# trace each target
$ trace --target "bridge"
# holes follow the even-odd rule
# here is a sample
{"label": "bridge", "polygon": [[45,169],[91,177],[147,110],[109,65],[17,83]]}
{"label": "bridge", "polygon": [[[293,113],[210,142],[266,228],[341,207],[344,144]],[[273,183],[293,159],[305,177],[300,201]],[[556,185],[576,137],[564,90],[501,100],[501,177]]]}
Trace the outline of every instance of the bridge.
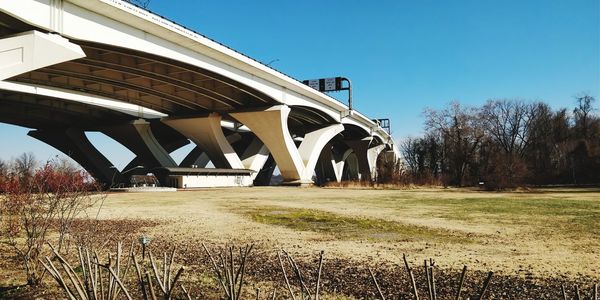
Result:
{"label": "bridge", "polygon": [[[0,0],[0,122],[31,128],[29,135],[54,147],[72,158],[103,183],[123,182],[132,174],[144,174],[157,169],[204,168],[210,161],[218,169],[250,170],[255,184],[267,184],[277,165],[286,184],[311,184],[316,175],[317,180],[370,179],[375,175],[377,158],[383,153],[397,157],[397,150],[391,137],[379,124],[337,100],[230,48],[151,12],[120,0]],[[127,174],[120,173],[111,163],[87,138],[84,132],[100,131],[130,149],[137,156],[122,170],[137,169]],[[196,146],[178,165],[169,154],[192,141]]]}

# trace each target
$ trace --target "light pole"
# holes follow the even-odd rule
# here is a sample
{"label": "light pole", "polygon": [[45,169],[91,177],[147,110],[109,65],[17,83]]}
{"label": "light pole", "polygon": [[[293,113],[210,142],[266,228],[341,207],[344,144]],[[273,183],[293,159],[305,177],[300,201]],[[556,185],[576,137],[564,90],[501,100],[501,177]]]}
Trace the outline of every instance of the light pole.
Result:
{"label": "light pole", "polygon": [[266,64],[264,64],[268,67],[270,67],[271,64],[275,62],[279,61],[279,59],[274,59],[270,61]]}

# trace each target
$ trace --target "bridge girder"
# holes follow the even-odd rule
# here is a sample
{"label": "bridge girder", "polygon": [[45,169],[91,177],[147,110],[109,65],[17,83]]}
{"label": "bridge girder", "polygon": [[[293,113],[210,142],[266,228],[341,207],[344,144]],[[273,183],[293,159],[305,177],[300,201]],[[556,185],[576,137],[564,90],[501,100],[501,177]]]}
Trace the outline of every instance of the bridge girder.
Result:
{"label": "bridge girder", "polygon": [[[139,9],[124,3],[118,5],[108,2],[81,0],[64,0],[59,7],[52,2],[24,0],[3,3],[0,7],[0,35],[34,29],[58,33],[84,49],[85,57],[35,69],[15,76],[9,80],[41,87],[53,87],[108,98],[161,112],[172,117],[186,117],[218,112],[227,120],[239,119],[250,111],[259,111],[283,105],[289,109],[278,126],[287,129],[282,134],[288,142],[297,138],[317,141],[320,146],[313,149],[289,147],[291,160],[287,169],[296,169],[294,177],[305,180],[321,150],[327,141],[340,138],[350,143],[370,138],[365,153],[356,153],[357,156],[371,158],[373,149],[383,149],[392,142],[388,134],[369,119],[355,111],[349,111],[345,105],[235,51],[170,22],[147,12],[140,14]],[[69,108],[63,105],[67,112],[29,126],[35,126],[53,122],[65,126],[80,119],[68,116]],[[32,106],[30,115],[43,119]],[[251,120],[246,119],[243,123],[258,130]],[[272,141],[264,143],[273,148],[281,146]],[[260,137],[270,140],[260,128],[261,133],[255,132]],[[278,153],[276,159],[280,162],[287,160]],[[321,129],[328,138],[320,138]],[[296,151],[311,153],[300,153],[301,164]],[[38,14],[46,9],[49,14]],[[19,121],[5,116],[6,120]],[[326,145],[324,151],[332,151]]]}

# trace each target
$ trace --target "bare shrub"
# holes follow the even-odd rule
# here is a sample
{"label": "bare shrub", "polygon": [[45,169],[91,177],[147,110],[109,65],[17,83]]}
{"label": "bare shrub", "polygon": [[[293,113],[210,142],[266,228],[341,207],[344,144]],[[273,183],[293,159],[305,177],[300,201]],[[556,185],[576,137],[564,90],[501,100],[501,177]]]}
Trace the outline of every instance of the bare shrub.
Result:
{"label": "bare shrub", "polygon": [[93,205],[98,198],[93,196],[92,191],[97,190],[93,181],[82,171],[75,171],[56,168],[54,163],[50,162],[37,169],[30,169],[32,159],[28,155],[26,160],[17,160],[16,167],[4,177],[0,183],[4,196],[1,202],[3,217],[0,227],[4,242],[11,246],[16,256],[23,264],[27,277],[27,284],[34,285],[40,282],[42,274],[39,259],[48,240],[50,231],[56,227],[58,233],[59,252],[63,245],[65,236],[69,231],[73,221],[82,211]]}

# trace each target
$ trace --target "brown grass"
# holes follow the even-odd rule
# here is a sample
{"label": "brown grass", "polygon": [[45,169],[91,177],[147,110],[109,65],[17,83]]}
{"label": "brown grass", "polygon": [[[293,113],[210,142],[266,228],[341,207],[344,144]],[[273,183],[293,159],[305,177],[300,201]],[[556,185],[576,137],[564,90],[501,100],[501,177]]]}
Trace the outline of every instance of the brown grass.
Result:
{"label": "brown grass", "polygon": [[[165,222],[148,230],[147,234],[158,238],[182,241],[193,240],[221,243],[229,241],[262,243],[274,247],[298,249],[308,255],[323,249],[332,255],[356,261],[383,262],[398,262],[404,252],[418,259],[432,257],[452,268],[458,269],[464,264],[481,267],[483,271],[492,270],[505,274],[540,277],[551,276],[575,277],[581,275],[598,276],[600,269],[598,257],[600,253],[600,191],[596,189],[552,189],[505,193],[483,192],[454,189],[421,189],[403,190],[339,189],[254,187],[256,188],[212,189],[171,193],[113,194],[108,197],[101,218],[118,218],[150,219]],[[381,235],[377,234],[377,226],[381,226]]]}
{"label": "brown grass", "polygon": [[[258,244],[249,271],[253,282],[268,282],[261,286],[268,288],[281,279],[276,267],[272,267],[275,250],[283,248],[294,253],[300,261],[311,262],[321,249],[326,252],[325,275],[328,296],[334,296],[336,288],[359,298],[373,291],[366,270],[369,266],[381,273],[381,283],[389,293],[406,280],[397,266],[405,252],[415,264],[426,258],[435,258],[445,280],[453,280],[464,264],[479,275],[470,278],[471,292],[475,294],[484,272],[492,270],[497,275],[491,292],[498,295],[515,287],[511,295],[524,295],[522,289],[527,288],[531,297],[536,299],[537,291],[552,292],[551,296],[541,298],[554,298],[561,282],[580,282],[580,287],[599,279],[600,190],[596,189],[543,189],[501,193],[435,188],[406,190],[317,188],[264,188],[212,189],[166,193],[110,194],[104,203],[98,227],[113,244],[118,239],[132,240],[142,233],[153,237],[151,247],[157,251],[166,251],[176,244],[181,251],[181,263],[192,268],[185,280],[195,283],[203,295],[210,298],[218,293],[199,247],[201,241],[219,248],[228,242]],[[23,279],[7,248],[0,245],[0,288],[21,285]],[[90,230],[85,226],[77,226],[83,232]],[[0,297],[10,295],[0,290]]]}

